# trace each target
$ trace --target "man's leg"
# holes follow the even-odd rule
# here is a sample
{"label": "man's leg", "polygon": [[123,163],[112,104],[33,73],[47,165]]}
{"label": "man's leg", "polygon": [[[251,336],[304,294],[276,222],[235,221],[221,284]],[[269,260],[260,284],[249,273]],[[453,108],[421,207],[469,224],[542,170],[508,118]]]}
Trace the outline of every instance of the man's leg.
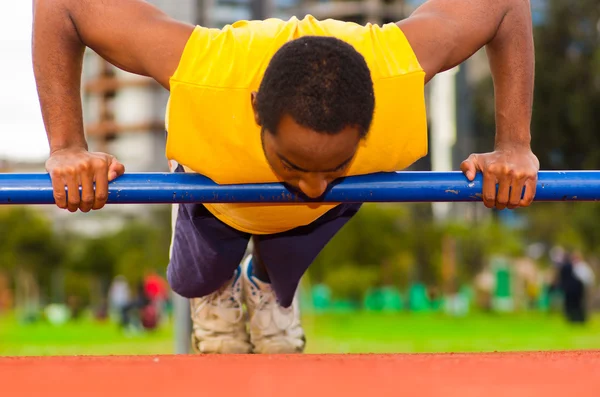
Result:
{"label": "man's leg", "polygon": [[286,353],[303,352],[305,345],[305,338],[300,322],[297,294],[298,285],[304,273],[320,252],[331,239],[358,210],[361,204],[343,204],[333,209],[311,224],[283,233],[254,237],[254,255],[244,262],[243,271],[245,298],[250,317],[250,334],[255,353]]}
{"label": "man's leg", "polygon": [[249,241],[249,235],[238,231],[224,224],[217,219],[201,204],[179,204],[174,222],[170,262],[167,271],[167,277],[173,291],[184,297],[190,298],[191,313],[193,324],[193,333],[192,337],[194,350],[201,353],[249,353],[251,349],[243,316],[241,274],[238,268]]}

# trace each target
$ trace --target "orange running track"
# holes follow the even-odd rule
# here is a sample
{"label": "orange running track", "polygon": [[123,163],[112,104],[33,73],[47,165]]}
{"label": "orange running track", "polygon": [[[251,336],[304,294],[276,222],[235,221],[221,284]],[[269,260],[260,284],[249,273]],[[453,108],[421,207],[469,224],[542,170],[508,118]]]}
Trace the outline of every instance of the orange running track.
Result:
{"label": "orange running track", "polygon": [[580,352],[464,354],[374,355],[309,355],[281,356],[245,355],[99,357],[0,358],[0,396],[45,397],[139,396],[150,397],[208,396],[245,397],[255,396],[310,397],[378,397],[382,396],[449,397],[564,397],[600,397],[600,351]]}

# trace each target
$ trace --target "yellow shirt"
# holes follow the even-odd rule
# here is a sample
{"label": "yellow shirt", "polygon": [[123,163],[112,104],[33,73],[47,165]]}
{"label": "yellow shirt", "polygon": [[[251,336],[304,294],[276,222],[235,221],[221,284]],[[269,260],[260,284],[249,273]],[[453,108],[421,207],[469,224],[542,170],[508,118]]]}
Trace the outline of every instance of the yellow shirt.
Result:
{"label": "yellow shirt", "polygon": [[[265,159],[261,144],[260,128],[255,122],[250,99],[252,91],[257,91],[271,57],[286,42],[307,35],[333,36],[347,42],[363,55],[370,69],[374,86],[376,105],[372,127],[349,168],[347,175],[398,171],[407,167],[427,153],[427,131],[424,96],[424,73],[410,45],[401,30],[394,24],[361,26],[357,24],[332,20],[319,21],[309,15],[301,21],[294,17],[289,20],[241,21],[221,29],[196,27],[185,48],[178,67],[170,81],[170,97],[166,115],[168,136],[166,150],[167,158],[174,160],[185,167],[187,171],[200,173],[220,184],[280,182]],[[253,234],[269,234],[281,232],[311,223],[336,205],[276,204],[205,204],[206,208],[220,220],[236,229]]]}

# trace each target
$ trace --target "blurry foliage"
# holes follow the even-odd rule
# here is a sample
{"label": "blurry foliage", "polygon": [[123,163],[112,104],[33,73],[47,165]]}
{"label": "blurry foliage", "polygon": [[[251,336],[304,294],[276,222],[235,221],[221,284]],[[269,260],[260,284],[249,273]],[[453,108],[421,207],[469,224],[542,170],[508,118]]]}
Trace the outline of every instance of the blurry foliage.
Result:
{"label": "blurry foliage", "polygon": [[16,279],[17,273],[24,271],[34,276],[41,288],[42,298],[50,301],[57,298],[64,299],[72,295],[78,296],[84,303],[89,303],[92,296],[105,293],[112,278],[120,274],[126,276],[132,284],[141,279],[147,271],[154,271],[164,275],[168,260],[170,226],[169,211],[157,211],[154,218],[157,223],[149,224],[133,220],[117,233],[103,235],[94,238],[54,231],[51,223],[45,216],[34,209],[25,207],[0,207],[0,269],[5,271]]}
{"label": "blurry foliage", "polygon": [[68,249],[67,243],[54,233],[50,221],[36,212],[23,207],[14,208],[0,208],[0,231],[1,235],[0,242],[0,267],[14,274],[18,271],[34,274],[42,286],[42,292],[48,294],[52,278],[52,273],[63,265]]}
{"label": "blurry foliage", "polygon": [[[92,274],[106,278],[111,278],[117,275],[122,275],[131,280],[137,280],[141,278],[145,270],[153,270],[163,273],[168,260],[169,241],[165,239],[160,232],[159,225],[150,225],[137,221],[133,221],[120,231],[114,234],[103,235],[95,238],[86,238],[81,240],[72,258],[71,268],[82,273]],[[168,229],[170,224],[165,225]]]}
{"label": "blurry foliage", "polygon": [[529,224],[527,229],[529,239],[544,243],[548,246],[554,244],[560,245],[570,250],[581,250],[589,255],[600,257],[600,229],[598,225],[600,221],[600,208],[597,203],[586,203],[563,202],[559,203],[536,203],[526,210]]}
{"label": "blurry foliage", "polygon": [[548,23],[536,29],[536,93],[534,105],[533,130],[538,139],[534,139],[533,149],[540,154],[543,168],[564,169],[598,169],[600,165],[600,135],[597,130],[600,123],[600,42],[600,8],[597,0],[549,0]]}
{"label": "blurry foliage", "polygon": [[309,272],[311,281],[325,283],[331,288],[334,296],[338,298],[359,300],[366,290],[376,285],[391,285],[406,286],[414,276],[415,269],[414,264],[415,260],[414,245],[419,237],[414,231],[411,225],[412,212],[407,207],[393,204],[365,204],[355,217],[351,219],[323,250],[312,265]]}
{"label": "blurry foliage", "polygon": [[351,219],[323,250],[310,268],[311,279],[318,282],[325,281],[329,284],[334,281],[329,273],[341,266],[352,267],[366,274],[369,268],[376,268],[378,277],[372,280],[380,284],[383,273],[378,270],[382,265],[390,267],[388,275],[396,280],[388,281],[399,283],[408,279],[406,260],[397,263],[404,264],[405,269],[398,267],[394,268],[395,259],[399,254],[410,251],[414,237],[406,228],[409,212],[403,207],[392,205],[381,205],[365,204],[356,216]]}
{"label": "blurry foliage", "polygon": [[[542,169],[600,169],[600,136],[599,132],[600,120],[600,97],[600,7],[597,0],[548,0],[547,21],[534,29],[536,58],[535,83],[535,93],[532,123],[532,147],[535,154],[539,157]],[[487,150],[493,142],[494,130],[494,105],[493,86],[491,77],[482,81],[475,89],[475,121],[479,136],[483,136],[479,150]]]}
{"label": "blurry foliage", "polygon": [[323,283],[330,287],[335,297],[346,299],[357,302],[361,300],[367,290],[377,283],[380,277],[380,269],[375,266],[358,266],[354,263],[337,263],[328,268],[324,275]]}
{"label": "blurry foliage", "polygon": [[[529,208],[517,211],[528,220],[522,229],[509,228],[491,216],[482,221],[470,223],[459,221],[438,224],[431,218],[431,207],[426,204],[365,204],[355,217],[336,235],[320,254],[308,272],[312,284],[325,283],[330,287],[334,298],[359,302],[369,288],[392,285],[406,291],[411,283],[418,282],[433,287],[440,287],[443,283],[442,275],[443,239],[450,237],[456,244],[457,277],[460,283],[469,283],[495,254],[511,257],[522,256],[528,243],[543,242],[548,248],[556,244],[594,254],[600,255],[600,248],[596,243],[600,238],[600,230],[595,226],[600,216],[600,208],[592,203],[536,203]],[[64,298],[75,295],[85,304],[93,303],[101,288],[105,293],[109,281],[118,274],[124,275],[134,284],[146,271],[153,270],[163,275],[167,265],[170,240],[170,223],[158,213],[156,223],[151,224],[133,221],[117,233],[92,238],[81,236],[64,236],[53,231],[50,223],[33,209],[15,208],[2,208],[0,212],[0,227],[4,238],[0,239],[0,268],[14,274],[18,268],[26,268],[37,277],[45,297],[60,296]],[[62,276],[63,293],[52,292],[52,273],[59,271]]]}
{"label": "blurry foliage", "polygon": [[[521,256],[527,243],[542,242],[549,246],[557,243],[600,255],[600,249],[595,243],[600,237],[600,232],[593,221],[600,218],[600,208],[592,204],[558,203],[537,203],[518,212],[527,215],[527,223],[523,229],[510,229],[491,217],[481,222],[469,223],[458,221],[442,224],[433,222],[430,206],[422,204],[365,204],[354,218],[334,237],[317,258],[309,272],[311,283],[326,283],[331,289],[335,298],[359,301],[367,290],[376,286],[394,286],[406,290],[410,284],[418,281],[430,286],[440,286],[442,282],[442,241],[445,235],[450,237],[456,242],[456,261],[459,282],[469,282],[492,255]],[[168,216],[154,224],[132,222],[118,232],[94,238],[59,235],[52,230],[51,224],[33,209],[17,208],[5,208],[0,211],[0,227],[5,237],[0,240],[0,268],[14,274],[17,268],[26,268],[36,276],[46,296],[51,294],[52,272],[61,269],[63,274],[62,297],[77,295],[87,305],[98,292],[98,282],[104,290],[109,281],[118,274],[124,275],[133,283],[140,279],[147,270],[153,270],[163,275],[167,265],[170,240]]]}
{"label": "blurry foliage", "polygon": [[60,241],[54,234],[50,222],[45,218],[35,212],[22,207],[12,209],[6,208],[0,208],[0,229],[2,233],[0,240],[0,261],[5,269],[14,270],[17,266],[38,270],[55,268],[60,265],[65,251],[64,241]]}
{"label": "blurry foliage", "polygon": [[374,204],[365,204],[356,216],[334,237],[317,258],[309,271],[311,282],[328,284],[335,298],[355,299],[371,287],[391,285],[406,289],[409,284],[417,281],[433,286],[439,286],[442,282],[442,241],[445,235],[456,241],[457,264],[460,281],[468,282],[483,267],[486,259],[495,254],[517,256],[523,253],[526,242],[521,231],[509,229],[492,219],[478,224],[459,222],[436,224],[427,214],[424,205]]}
{"label": "blurry foliage", "polygon": [[91,275],[84,274],[70,269],[64,276],[64,297],[76,296],[79,298],[82,305],[86,306],[92,303],[91,295],[94,288],[94,277]]}

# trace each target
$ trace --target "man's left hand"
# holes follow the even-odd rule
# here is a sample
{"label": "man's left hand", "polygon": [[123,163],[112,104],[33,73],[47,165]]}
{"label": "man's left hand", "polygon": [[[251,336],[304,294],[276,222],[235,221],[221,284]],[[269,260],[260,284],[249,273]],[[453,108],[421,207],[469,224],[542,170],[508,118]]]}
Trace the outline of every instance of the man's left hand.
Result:
{"label": "man's left hand", "polygon": [[[534,199],[539,168],[539,161],[528,146],[518,145],[508,145],[496,148],[494,152],[481,154],[471,154],[466,160],[461,163],[461,170],[470,181],[474,179],[477,172],[481,171],[483,175],[483,184],[482,195],[485,206],[489,208],[495,207],[500,210],[507,208],[511,209],[529,206]],[[523,188],[525,188],[525,192],[523,196]]]}

